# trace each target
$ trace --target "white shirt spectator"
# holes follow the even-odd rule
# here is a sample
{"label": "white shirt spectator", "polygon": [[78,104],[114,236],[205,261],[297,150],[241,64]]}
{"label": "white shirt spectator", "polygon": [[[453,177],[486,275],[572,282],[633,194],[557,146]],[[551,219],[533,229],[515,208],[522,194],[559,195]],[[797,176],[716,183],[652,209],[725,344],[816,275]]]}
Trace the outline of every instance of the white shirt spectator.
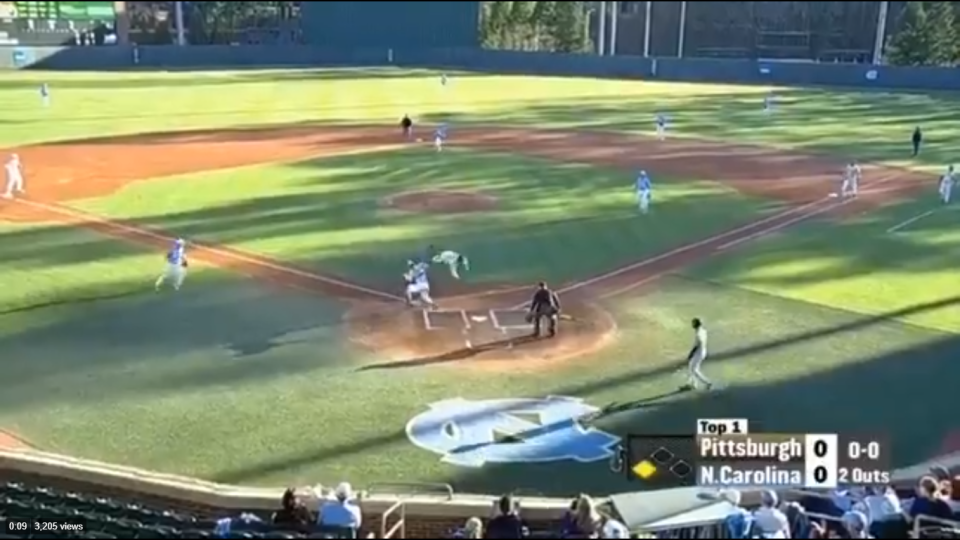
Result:
{"label": "white shirt spectator", "polygon": [[769,491],[764,491],[761,496],[762,500],[762,506],[754,512],[753,518],[754,522],[754,529],[762,538],[777,539],[783,539],[790,538],[790,531],[789,522],[785,514],[777,508],[778,498],[775,492]]}
{"label": "white shirt spectator", "polygon": [[886,489],[881,492],[875,492],[868,495],[864,499],[864,504],[867,516],[871,522],[881,522],[898,518],[902,515],[903,509],[899,498],[892,489]]}
{"label": "white shirt spectator", "polygon": [[353,495],[351,486],[347,483],[342,483],[337,488],[335,494],[335,499],[323,502],[320,507],[320,515],[317,523],[322,526],[345,527],[356,529],[360,529],[362,522],[362,516],[360,508],[353,500]]}

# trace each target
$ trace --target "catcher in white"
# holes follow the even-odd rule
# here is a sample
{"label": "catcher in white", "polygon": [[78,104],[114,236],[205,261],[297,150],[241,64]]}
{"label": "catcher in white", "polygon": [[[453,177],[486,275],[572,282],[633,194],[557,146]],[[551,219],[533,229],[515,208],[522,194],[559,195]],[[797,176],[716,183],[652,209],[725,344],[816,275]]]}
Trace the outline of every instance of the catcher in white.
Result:
{"label": "catcher in white", "polygon": [[454,278],[459,280],[460,276],[459,272],[461,268],[465,271],[469,271],[469,260],[463,255],[451,250],[444,250],[432,257],[432,262],[438,264],[446,264],[448,267],[451,274]]}

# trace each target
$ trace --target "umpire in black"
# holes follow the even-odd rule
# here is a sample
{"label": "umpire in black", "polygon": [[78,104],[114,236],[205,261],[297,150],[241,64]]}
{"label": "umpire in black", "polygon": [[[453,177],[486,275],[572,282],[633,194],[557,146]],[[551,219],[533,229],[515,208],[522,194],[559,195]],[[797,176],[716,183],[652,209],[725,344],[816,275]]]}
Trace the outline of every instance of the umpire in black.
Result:
{"label": "umpire in black", "polygon": [[531,299],[527,316],[527,321],[533,324],[533,337],[539,338],[541,333],[541,322],[545,317],[548,322],[548,337],[552,338],[556,335],[559,316],[561,309],[559,297],[554,291],[550,290],[545,282],[539,282],[537,287]]}

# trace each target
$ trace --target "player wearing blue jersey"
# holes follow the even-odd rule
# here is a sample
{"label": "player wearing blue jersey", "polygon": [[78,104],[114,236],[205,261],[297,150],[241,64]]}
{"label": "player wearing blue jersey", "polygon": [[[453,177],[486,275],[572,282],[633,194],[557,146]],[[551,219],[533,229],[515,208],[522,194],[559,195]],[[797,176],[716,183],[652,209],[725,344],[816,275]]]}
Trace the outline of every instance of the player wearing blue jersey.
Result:
{"label": "player wearing blue jersey", "polygon": [[434,145],[437,152],[442,151],[444,143],[448,135],[447,128],[447,124],[440,124],[436,129],[434,137]]}
{"label": "player wearing blue jersey", "polygon": [[641,171],[636,181],[636,189],[639,211],[644,214],[648,213],[650,204],[652,197],[652,183],[646,171]]}
{"label": "player wearing blue jersey", "polygon": [[408,305],[415,305],[418,300],[422,302],[432,309],[437,307],[430,294],[430,286],[428,274],[429,264],[424,262],[417,262],[412,264],[404,276],[406,284],[406,297]]}
{"label": "player wearing blue jersey", "polygon": [[187,273],[188,262],[185,252],[185,242],[181,239],[177,239],[171,248],[166,254],[166,267],[164,272],[160,275],[155,284],[155,289],[158,291],[168,280],[172,281],[174,290],[179,290],[182,285]]}
{"label": "player wearing blue jersey", "polygon": [[662,114],[658,114],[655,119],[656,130],[657,138],[662,141],[666,139],[667,124],[667,120],[666,116]]}

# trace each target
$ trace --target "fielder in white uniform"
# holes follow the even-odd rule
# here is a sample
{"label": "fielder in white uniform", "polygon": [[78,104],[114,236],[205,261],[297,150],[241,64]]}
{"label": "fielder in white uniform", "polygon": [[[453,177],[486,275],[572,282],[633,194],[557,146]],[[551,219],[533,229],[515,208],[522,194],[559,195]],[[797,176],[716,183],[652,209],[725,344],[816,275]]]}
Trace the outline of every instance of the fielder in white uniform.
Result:
{"label": "fielder in white uniform", "polygon": [[857,197],[859,184],[862,174],[862,170],[857,162],[851,162],[846,167],[843,174],[843,178],[841,186],[841,196],[845,198],[850,197]]}
{"label": "fielder in white uniform", "polygon": [[763,104],[763,112],[767,114],[771,113],[773,111],[774,101],[774,95],[768,95],[764,97]]}
{"label": "fielder in white uniform", "polygon": [[404,274],[404,278],[407,284],[406,289],[406,297],[408,305],[415,305],[418,299],[431,308],[437,308],[430,294],[430,287],[427,269],[428,265],[424,263],[416,263]]}
{"label": "fielder in white uniform", "polygon": [[687,357],[688,367],[688,382],[680,389],[685,390],[699,389],[704,386],[709,390],[713,386],[711,381],[701,371],[702,364],[707,356],[707,346],[708,340],[707,331],[699,318],[693,318],[691,325],[694,330],[695,338],[694,344]]}
{"label": "fielder in white uniform", "polygon": [[13,153],[5,164],[6,184],[6,189],[2,197],[9,199],[13,198],[14,193],[25,193],[22,166],[18,155]]}
{"label": "fielder in white uniform", "polygon": [[174,290],[179,290],[185,279],[187,272],[187,260],[185,252],[185,242],[181,239],[177,239],[170,250],[166,253],[166,267],[164,271],[155,282],[155,288],[158,292],[168,280],[172,281]]}
{"label": "fielder in white uniform", "polygon": [[636,189],[639,211],[644,214],[648,213],[652,195],[652,184],[649,177],[645,171],[641,171],[636,181]]}
{"label": "fielder in white uniform", "polygon": [[662,114],[658,114],[655,119],[656,127],[656,131],[658,139],[662,141],[666,139],[667,121],[666,117]]}
{"label": "fielder in white uniform", "polygon": [[449,250],[445,250],[432,257],[432,262],[439,264],[447,264],[451,274],[454,278],[459,280],[460,276],[459,271],[461,267],[464,271],[469,271],[469,262],[466,257],[456,252]]}
{"label": "fielder in white uniform", "polygon": [[952,165],[948,167],[948,168],[946,173],[941,177],[938,189],[941,201],[944,204],[949,204],[951,199],[952,189],[955,182],[954,175],[954,166]]}
{"label": "fielder in white uniform", "polygon": [[437,152],[442,151],[444,143],[447,137],[447,127],[445,124],[441,124],[436,130],[434,136],[434,145]]}

